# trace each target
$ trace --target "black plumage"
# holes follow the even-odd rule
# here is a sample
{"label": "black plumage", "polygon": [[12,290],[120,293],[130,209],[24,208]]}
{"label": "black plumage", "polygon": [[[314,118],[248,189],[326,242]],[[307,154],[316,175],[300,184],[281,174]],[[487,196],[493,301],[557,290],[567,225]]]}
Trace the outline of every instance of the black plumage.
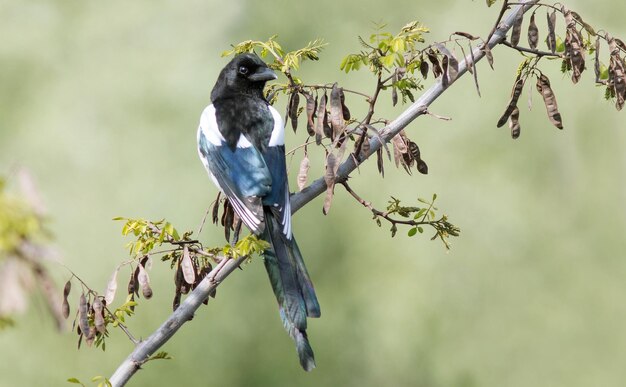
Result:
{"label": "black plumage", "polygon": [[291,233],[291,215],[284,146],[284,125],[278,112],[268,104],[263,95],[263,89],[266,81],[277,78],[263,61],[254,54],[241,54],[232,59],[221,72],[211,94],[212,103],[203,112],[198,133],[198,147],[200,156],[215,183],[226,194],[238,215],[251,231],[270,243],[270,248],[264,252],[265,266],[279,305],[281,318],[286,329],[295,341],[302,367],[308,371],[315,367],[314,356],[306,335],[307,317],[319,317],[320,310],[316,295],[297,244]]}

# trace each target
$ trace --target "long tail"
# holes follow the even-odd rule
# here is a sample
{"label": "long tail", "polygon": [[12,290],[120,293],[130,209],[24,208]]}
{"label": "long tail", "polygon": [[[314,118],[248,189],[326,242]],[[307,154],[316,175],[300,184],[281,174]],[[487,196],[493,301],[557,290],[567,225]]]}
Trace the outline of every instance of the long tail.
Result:
{"label": "long tail", "polygon": [[314,355],[306,334],[307,322],[307,317],[320,317],[320,307],[314,289],[295,239],[293,237],[289,240],[282,234],[280,225],[271,211],[266,208],[265,215],[266,228],[263,237],[271,244],[271,248],[264,252],[264,262],[274,292],[277,299],[284,327],[295,342],[301,365],[306,371],[311,371],[315,366]]}

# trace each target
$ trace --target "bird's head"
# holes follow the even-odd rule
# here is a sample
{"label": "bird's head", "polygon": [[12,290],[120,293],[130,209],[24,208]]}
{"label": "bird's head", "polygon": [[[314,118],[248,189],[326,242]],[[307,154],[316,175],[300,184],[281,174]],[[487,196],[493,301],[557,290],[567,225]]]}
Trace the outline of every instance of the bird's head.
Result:
{"label": "bird's head", "polygon": [[248,95],[263,98],[263,89],[267,81],[277,79],[276,75],[256,54],[250,53],[244,53],[236,56],[223,68],[213,89],[211,95],[211,100],[214,101],[221,98],[242,95]]}

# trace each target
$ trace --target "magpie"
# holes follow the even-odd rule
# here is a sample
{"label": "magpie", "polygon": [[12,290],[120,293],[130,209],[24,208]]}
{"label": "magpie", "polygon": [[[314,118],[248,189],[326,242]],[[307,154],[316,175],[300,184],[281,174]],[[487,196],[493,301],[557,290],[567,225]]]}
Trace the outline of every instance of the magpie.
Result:
{"label": "magpie", "polygon": [[251,232],[269,243],[270,247],[263,252],[264,262],[279,308],[281,318],[285,328],[295,342],[301,365],[307,372],[315,368],[314,355],[306,333],[307,317],[320,317],[320,307],[310,278],[292,231],[290,197],[287,175],[284,140],[284,123],[279,113],[264,99],[263,90],[266,82],[278,77],[256,54],[246,53],[235,56],[222,70],[211,93],[211,102],[202,113],[197,135],[199,156],[214,183],[228,198],[234,210]]}

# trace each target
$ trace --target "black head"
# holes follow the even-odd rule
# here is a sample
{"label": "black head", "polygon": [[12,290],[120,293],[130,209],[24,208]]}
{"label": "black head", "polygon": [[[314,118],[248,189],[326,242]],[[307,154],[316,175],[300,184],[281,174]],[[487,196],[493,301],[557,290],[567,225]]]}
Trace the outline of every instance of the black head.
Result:
{"label": "black head", "polygon": [[246,95],[263,98],[263,89],[266,82],[277,78],[276,74],[255,54],[251,53],[244,53],[234,57],[222,70],[214,87],[211,94],[211,100],[214,101],[222,98],[240,95]]}

